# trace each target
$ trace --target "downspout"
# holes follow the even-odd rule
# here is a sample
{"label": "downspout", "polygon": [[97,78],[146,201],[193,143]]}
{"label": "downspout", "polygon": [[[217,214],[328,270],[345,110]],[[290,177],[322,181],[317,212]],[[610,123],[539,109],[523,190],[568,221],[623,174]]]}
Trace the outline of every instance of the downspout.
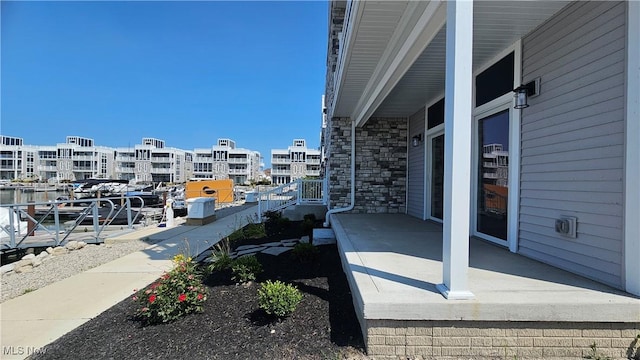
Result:
{"label": "downspout", "polygon": [[325,221],[323,224],[324,227],[330,227],[330,215],[337,213],[349,211],[353,209],[355,204],[355,150],[356,132],[355,134],[356,126],[356,121],[352,119],[351,134],[352,137],[351,142],[351,168],[350,172],[351,182],[351,189],[350,204],[346,207],[341,208],[331,209],[326,213],[325,217]]}

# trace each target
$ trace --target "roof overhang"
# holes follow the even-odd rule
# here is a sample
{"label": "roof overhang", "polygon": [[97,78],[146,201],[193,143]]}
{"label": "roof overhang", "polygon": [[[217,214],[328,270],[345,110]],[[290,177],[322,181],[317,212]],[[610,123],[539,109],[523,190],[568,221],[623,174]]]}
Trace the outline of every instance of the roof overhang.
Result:
{"label": "roof overhang", "polygon": [[[446,1],[354,1],[347,4],[341,44],[334,76],[334,90],[333,107],[329,109],[331,117],[349,117],[362,126],[371,116],[382,117],[408,117],[431,100],[444,96],[446,35]],[[473,69],[478,69],[537,27],[570,2],[567,1],[474,1],[474,12]]]}

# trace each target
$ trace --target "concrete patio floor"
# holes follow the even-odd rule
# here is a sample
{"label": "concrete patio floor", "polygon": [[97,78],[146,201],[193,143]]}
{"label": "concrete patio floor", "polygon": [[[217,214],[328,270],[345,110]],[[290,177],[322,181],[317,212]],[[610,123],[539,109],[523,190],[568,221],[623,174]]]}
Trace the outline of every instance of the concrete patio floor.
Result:
{"label": "concrete patio floor", "polygon": [[504,248],[476,239],[470,241],[469,289],[476,297],[472,300],[446,300],[435,287],[442,282],[442,228],[440,224],[420,220],[403,214],[334,214],[330,220],[337,239],[344,270],[350,283],[357,314],[361,321],[371,319],[408,320],[524,321],[611,322],[640,323],[640,299],[626,293],[573,274],[510,252]]}

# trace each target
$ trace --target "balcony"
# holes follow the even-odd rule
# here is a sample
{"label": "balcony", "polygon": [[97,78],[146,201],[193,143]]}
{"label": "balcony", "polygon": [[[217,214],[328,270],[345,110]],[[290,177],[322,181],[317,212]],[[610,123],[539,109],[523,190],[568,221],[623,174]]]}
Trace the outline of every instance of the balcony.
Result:
{"label": "balcony", "polygon": [[134,162],[136,160],[135,156],[116,156],[116,161],[129,162]]}
{"label": "balcony", "polygon": [[118,173],[133,173],[135,172],[135,168],[133,167],[116,167],[115,170]]}
{"label": "balcony", "polygon": [[288,158],[273,158],[271,162],[273,163],[271,164],[290,164],[291,162],[292,161]]}
{"label": "balcony", "polygon": [[154,157],[152,156],[150,160],[152,161],[150,162],[161,163],[169,163],[171,162],[171,158],[169,157]]}
{"label": "balcony", "polygon": [[271,174],[274,175],[291,175],[291,170],[280,170],[272,169]]}
{"label": "balcony", "polygon": [[241,163],[245,164],[249,163],[249,159],[247,158],[229,158],[227,162],[230,163]]}

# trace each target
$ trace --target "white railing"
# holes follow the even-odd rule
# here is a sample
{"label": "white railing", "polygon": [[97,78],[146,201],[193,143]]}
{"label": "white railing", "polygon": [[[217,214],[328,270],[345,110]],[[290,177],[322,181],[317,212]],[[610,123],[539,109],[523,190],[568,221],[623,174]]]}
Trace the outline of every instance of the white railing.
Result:
{"label": "white railing", "polygon": [[[142,197],[134,196],[117,199],[101,199],[59,200],[48,202],[39,202],[24,204],[4,204],[0,205],[7,217],[7,223],[0,227],[0,247],[2,251],[20,248],[58,246],[64,243],[74,230],[87,219],[93,229],[92,233],[87,235],[91,236],[95,242],[100,242],[100,233],[119,216],[126,218],[127,228],[132,229],[134,223],[140,220],[142,212],[132,210],[131,200],[135,199],[139,202],[142,210],[144,203]],[[62,212],[67,212],[72,210],[77,216],[73,221],[62,223],[61,218]],[[123,206],[117,206],[113,203],[119,199]],[[48,226],[44,222],[54,222]],[[106,210],[100,215],[100,209]]]}
{"label": "white railing", "polygon": [[325,185],[324,187],[325,181],[321,179],[315,180],[302,179],[298,179],[297,182],[299,182],[298,189],[298,204],[324,204]]}
{"label": "white railing", "polygon": [[276,163],[277,164],[289,164],[291,161],[288,157],[286,158],[272,158],[271,163],[272,161],[272,164]]}
{"label": "white railing", "polygon": [[276,169],[272,169],[271,174],[274,175],[289,175],[291,174],[291,170],[284,170]]}
{"label": "white railing", "polygon": [[258,212],[260,220],[262,220],[262,215],[268,211],[278,211],[292,205],[311,204],[326,204],[327,191],[326,180],[322,179],[316,180],[302,179],[300,178],[291,183],[285,184],[258,194]]}

